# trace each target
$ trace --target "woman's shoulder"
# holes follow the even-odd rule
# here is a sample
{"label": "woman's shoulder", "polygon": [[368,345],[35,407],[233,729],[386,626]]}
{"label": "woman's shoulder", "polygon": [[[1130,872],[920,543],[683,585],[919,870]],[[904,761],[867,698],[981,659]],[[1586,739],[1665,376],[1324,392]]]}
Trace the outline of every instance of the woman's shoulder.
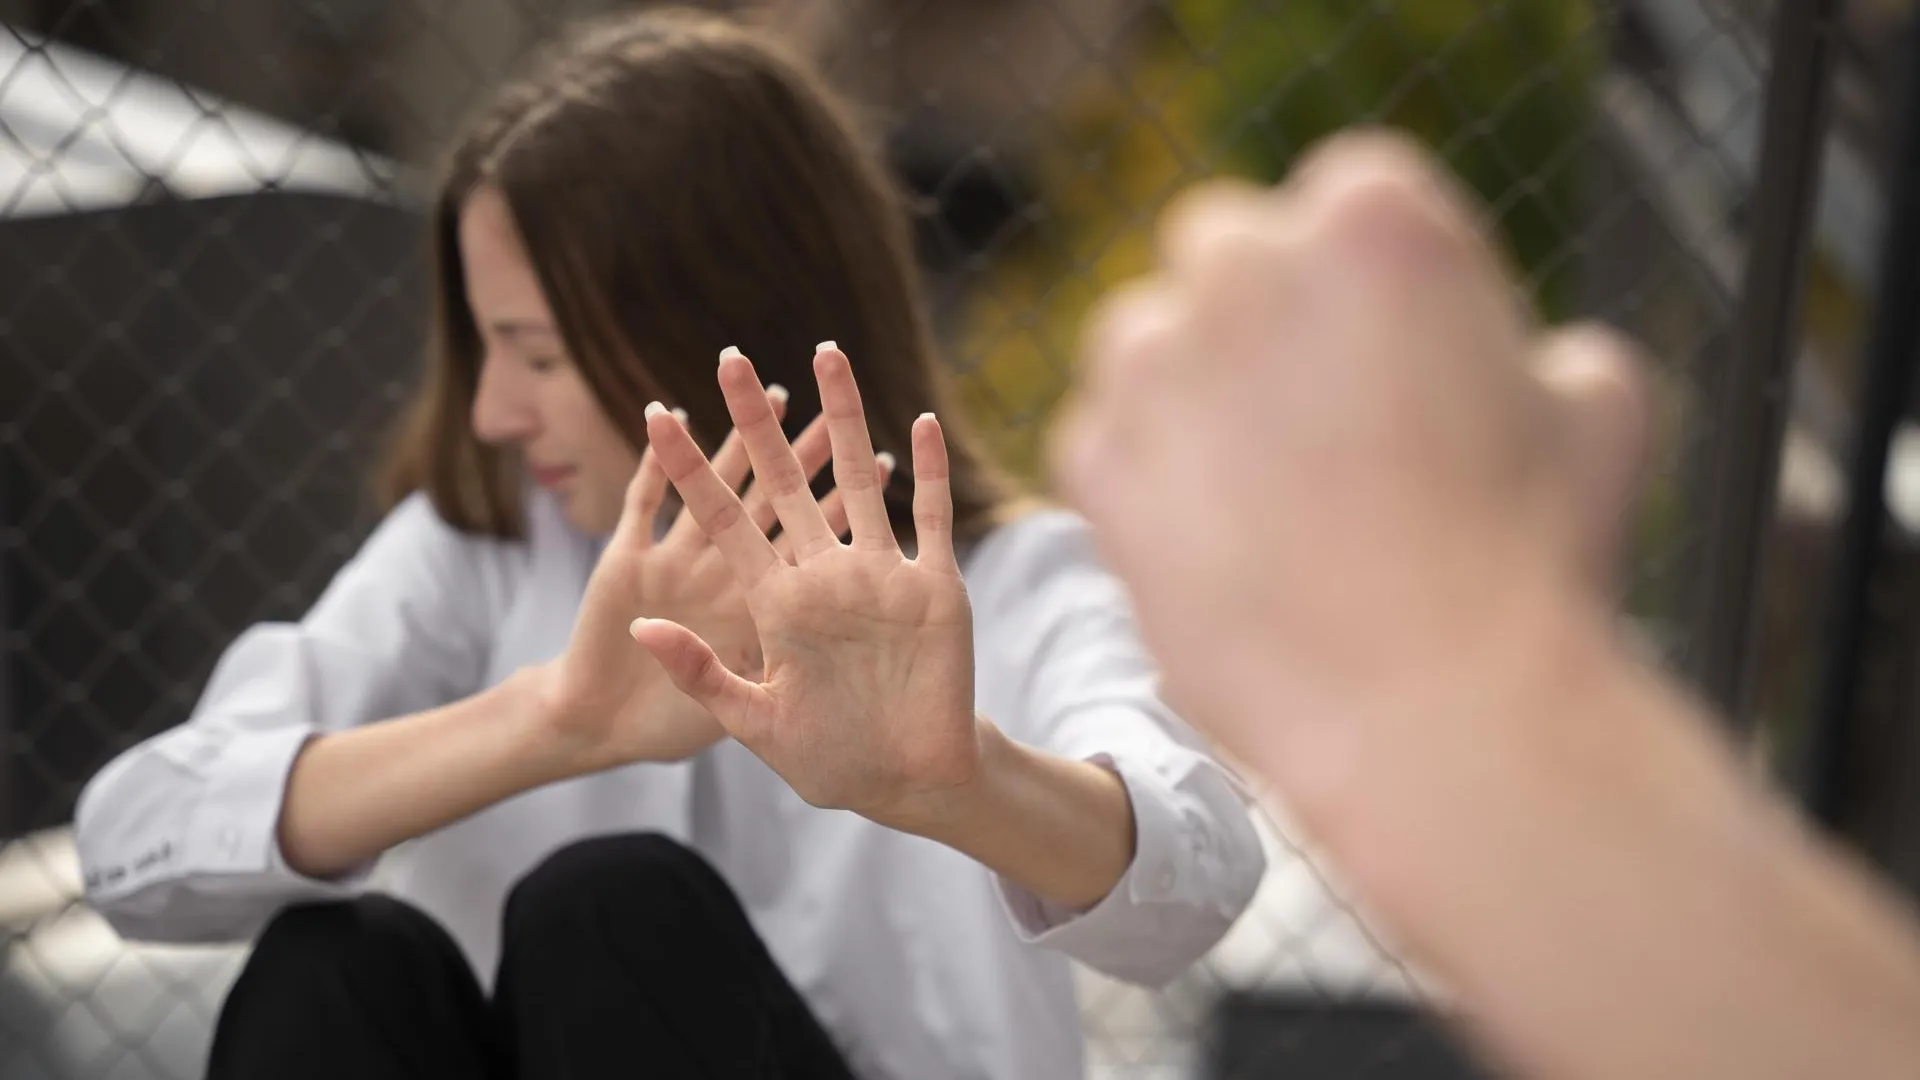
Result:
{"label": "woman's shoulder", "polygon": [[393,505],[334,579],[315,611],[334,605],[388,604],[394,602],[448,604],[484,620],[502,619],[531,587],[537,594],[559,596],[583,583],[592,561],[593,543],[572,527],[550,495],[541,492],[523,502],[525,521],[518,537],[499,537],[460,528],[445,518],[425,493],[414,492]]}
{"label": "woman's shoulder", "polygon": [[1012,604],[1033,599],[1045,591],[1076,587],[1105,589],[1114,583],[1100,561],[1091,530],[1086,520],[1070,510],[1036,501],[1003,518],[1002,522],[976,539],[962,560],[963,574],[976,607]]}
{"label": "woman's shoulder", "polygon": [[403,497],[389,509],[375,526],[367,542],[366,548],[390,546],[414,549],[465,549],[480,552],[512,546],[515,542],[461,529],[446,519],[435,506],[427,492],[416,491]]}
{"label": "woman's shoulder", "polygon": [[378,522],[359,551],[359,559],[416,561],[425,558],[444,564],[465,565],[495,575],[513,576],[526,571],[544,550],[584,548],[589,542],[572,528],[547,492],[536,492],[524,502],[525,521],[519,537],[502,537],[460,528],[442,515],[425,492],[416,491],[401,498]]}

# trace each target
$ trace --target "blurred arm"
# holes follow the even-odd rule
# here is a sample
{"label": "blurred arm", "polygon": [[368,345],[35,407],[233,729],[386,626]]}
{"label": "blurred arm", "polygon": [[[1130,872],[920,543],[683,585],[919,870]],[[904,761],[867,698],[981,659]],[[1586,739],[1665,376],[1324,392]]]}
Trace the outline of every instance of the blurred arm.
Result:
{"label": "blurred arm", "polygon": [[1385,132],[1355,132],[1328,140],[1274,192],[1231,186],[1200,190],[1170,212],[1162,232],[1162,273],[1113,299],[1088,336],[1088,383],[1057,444],[1056,467],[1138,604],[1147,637],[1190,714],[1262,772],[1412,959],[1454,988],[1467,1022],[1518,1074],[1549,1080],[1729,1079],[1920,1076],[1920,948],[1913,913],[1800,824],[1786,805],[1754,781],[1701,707],[1625,650],[1601,596],[1648,426],[1637,402],[1633,349],[1604,332],[1543,337],[1480,226],[1481,213],[1421,147]]}
{"label": "blurred arm", "polygon": [[1434,680],[1436,711],[1406,710],[1365,736],[1344,787],[1314,807],[1314,825],[1332,856],[1413,954],[1455,988],[1467,1018],[1527,1075],[1555,1079],[1910,1077],[1920,1066],[1920,951],[1912,913],[1859,867],[1807,832],[1786,806],[1751,780],[1704,710],[1661,676],[1631,660],[1581,602],[1548,603],[1519,648],[1485,676]]}

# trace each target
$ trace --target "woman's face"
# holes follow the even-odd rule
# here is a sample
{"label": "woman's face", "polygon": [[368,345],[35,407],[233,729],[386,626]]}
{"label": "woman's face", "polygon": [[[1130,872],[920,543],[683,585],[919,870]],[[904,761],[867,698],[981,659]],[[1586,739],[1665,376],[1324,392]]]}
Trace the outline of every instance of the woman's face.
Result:
{"label": "woman's face", "polygon": [[459,242],[467,295],[483,348],[478,388],[472,408],[472,422],[478,437],[489,444],[519,447],[535,482],[558,495],[573,525],[593,535],[610,534],[618,519],[626,486],[637,466],[638,454],[609,419],[567,352],[503,196],[493,188],[482,188],[468,199],[459,219]]}

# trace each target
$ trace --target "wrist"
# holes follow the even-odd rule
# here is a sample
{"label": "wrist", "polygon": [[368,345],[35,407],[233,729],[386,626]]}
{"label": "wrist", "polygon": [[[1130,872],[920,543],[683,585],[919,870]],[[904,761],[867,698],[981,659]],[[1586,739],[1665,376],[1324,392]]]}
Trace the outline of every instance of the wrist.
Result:
{"label": "wrist", "polygon": [[1013,740],[984,718],[975,718],[980,747],[978,766],[968,781],[915,804],[913,812],[881,822],[955,849],[1037,896],[1070,911],[1089,910],[1110,892],[1132,862],[1136,838],[1132,804],[1125,783],[1115,771],[1090,761],[1061,757]]}
{"label": "wrist", "polygon": [[862,815],[886,827],[947,843],[954,834],[967,831],[969,823],[978,821],[997,800],[996,789],[1001,786],[1020,747],[988,720],[975,713],[973,720],[973,750],[969,761],[905,795]]}
{"label": "wrist", "polygon": [[[1725,740],[1658,673],[1639,661],[1602,608],[1546,604],[1508,639],[1505,664],[1433,673],[1427,699],[1385,694],[1354,713],[1339,736],[1291,746],[1298,757],[1283,770],[1281,793],[1358,895],[1415,950],[1430,947],[1425,928],[1442,924],[1454,900],[1464,907],[1450,915],[1464,923],[1506,911],[1502,897],[1551,891],[1524,878],[1556,860],[1571,836],[1584,847],[1583,870],[1609,865],[1611,880],[1664,880],[1671,867],[1700,861],[1686,851],[1704,836],[1723,846],[1750,815],[1752,788],[1741,778]],[[1629,853],[1663,862],[1666,869],[1615,864]],[[1660,844],[1635,847],[1635,836],[1660,836]],[[1606,895],[1605,885],[1587,881],[1586,895]]]}
{"label": "wrist", "polygon": [[[1431,627],[1381,644],[1387,659],[1358,678],[1288,681],[1281,684],[1286,697],[1275,703],[1271,668],[1249,663],[1242,668],[1244,683],[1229,700],[1240,713],[1226,727],[1245,736],[1234,750],[1274,783],[1293,814],[1312,832],[1325,833],[1366,816],[1383,802],[1389,776],[1408,772],[1424,783],[1463,780],[1468,770],[1482,774],[1510,751],[1629,676],[1637,663],[1600,600],[1576,582],[1553,575],[1516,575],[1478,610],[1457,612],[1457,631]],[[1282,656],[1285,650],[1252,640],[1247,656]]]}
{"label": "wrist", "polygon": [[577,722],[576,712],[558,694],[557,660],[519,668],[491,692],[500,696],[500,715],[510,718],[517,750],[524,756],[530,770],[543,778],[540,782],[551,782],[597,771],[594,741],[587,738]]}

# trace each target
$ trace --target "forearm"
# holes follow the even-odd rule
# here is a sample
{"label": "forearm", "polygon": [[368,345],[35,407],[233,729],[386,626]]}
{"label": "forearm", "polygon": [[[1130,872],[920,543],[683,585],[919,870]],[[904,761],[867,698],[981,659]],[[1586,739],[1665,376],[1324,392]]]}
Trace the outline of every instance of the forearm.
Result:
{"label": "forearm", "polygon": [[1107,895],[1126,872],[1134,852],[1134,818],[1125,785],[1114,772],[1090,762],[1064,758],[1015,742],[983,719],[981,765],[975,781],[932,807],[890,824],[949,845],[1039,897],[1075,911],[1090,908]]}
{"label": "forearm", "polygon": [[1329,853],[1413,953],[1455,990],[1467,1018],[1526,1075],[1552,1080],[1913,1075],[1920,1052],[1920,956],[1909,915],[1862,874],[1813,841],[1779,803],[1750,779],[1700,708],[1595,633],[1553,658],[1515,657],[1513,665],[1546,675],[1510,697],[1494,692],[1469,714],[1411,717],[1358,746],[1350,790],[1318,808]]}
{"label": "forearm", "polygon": [[571,768],[541,735],[538,690],[531,672],[524,672],[499,685],[448,706],[313,739],[302,749],[289,776],[277,830],[281,850],[290,867],[312,877],[329,877],[345,872],[403,841],[430,832],[513,795],[571,775]]}

